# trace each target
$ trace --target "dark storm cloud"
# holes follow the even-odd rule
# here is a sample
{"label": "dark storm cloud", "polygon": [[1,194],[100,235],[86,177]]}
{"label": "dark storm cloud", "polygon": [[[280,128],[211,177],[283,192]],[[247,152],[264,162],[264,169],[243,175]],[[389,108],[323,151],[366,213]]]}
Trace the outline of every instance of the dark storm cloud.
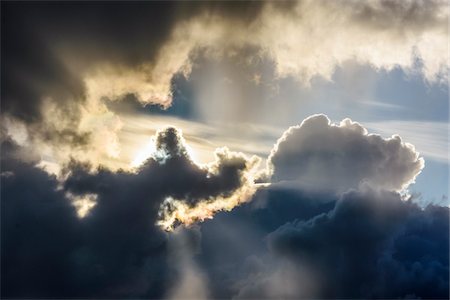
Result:
{"label": "dark storm cloud", "polygon": [[67,284],[74,271],[66,260],[79,242],[79,226],[74,208],[66,200],[62,191],[56,191],[57,185],[56,178],[48,176],[45,172],[30,165],[16,160],[9,156],[16,146],[11,141],[7,140],[2,142],[2,174],[9,172],[11,176],[1,176],[1,234],[2,254],[1,258],[2,266],[1,273],[2,297],[20,296],[25,297],[43,297],[52,290],[55,295],[63,295],[63,293],[76,294],[76,290]]}
{"label": "dark storm cloud", "polygon": [[[247,167],[245,161],[238,159],[225,159],[217,163],[217,174],[199,167],[191,161],[176,129],[170,128],[157,136],[157,150],[161,156],[149,160],[137,173],[113,172],[106,170],[90,171],[89,167],[75,162],[66,169],[68,177],[62,189],[56,178],[35,167],[17,160],[10,154],[18,151],[12,141],[5,137],[2,146],[2,219],[2,297],[94,297],[98,298],[131,297],[142,297],[159,298],[164,296],[168,287],[177,277],[176,266],[168,262],[167,235],[155,224],[159,218],[158,213],[165,197],[170,196],[185,200],[191,206],[195,206],[197,200],[223,195],[229,195],[242,184],[240,177]],[[74,207],[66,196],[66,192],[81,196],[88,194],[97,194],[96,206],[83,218],[78,218]]]}
{"label": "dark storm cloud", "polygon": [[[202,1],[193,3],[156,1],[152,2],[116,2],[112,3],[98,2],[81,3],[73,2],[55,3],[51,2],[37,3],[30,2],[10,3],[3,4],[5,9],[3,13],[6,25],[18,24],[23,26],[36,37],[40,38],[50,46],[61,46],[72,49],[78,53],[79,63],[83,65],[96,61],[111,60],[131,66],[136,66],[145,61],[152,61],[160,48],[169,36],[173,27],[178,22],[192,18],[202,13],[218,14],[237,21],[250,22],[257,16],[263,4],[261,1],[235,3]],[[14,26],[6,26],[6,30],[8,41],[21,40],[28,37],[17,37]]]}
{"label": "dark storm cloud", "polygon": [[83,97],[83,84],[81,79],[77,75],[70,72],[46,44],[36,36],[32,34],[27,26],[19,21],[13,22],[10,18],[15,19],[9,13],[9,7],[7,6],[2,9],[2,20],[4,24],[2,27],[2,59],[2,112],[7,112],[27,122],[39,121],[42,97],[52,97],[57,101],[67,101],[70,99],[76,100]]}
{"label": "dark storm cloud", "polygon": [[423,160],[411,145],[403,143],[399,136],[394,136],[389,139],[383,139],[380,135],[369,134],[365,128],[349,119],[345,119],[338,125],[331,124],[330,120],[324,115],[314,115],[304,120],[301,125],[292,127],[286,131],[276,144],[269,157],[269,174],[274,182],[281,181],[297,181],[306,186],[323,189],[333,189],[342,192],[350,188],[356,188],[363,180],[374,186],[389,190],[400,190],[408,186],[414,179],[424,166]]}
{"label": "dark storm cloud", "polygon": [[367,188],[351,191],[340,196],[297,189],[270,187],[255,194],[253,200],[236,208],[228,213],[220,213],[213,219],[201,224],[201,253],[196,259],[208,275],[211,298],[242,298],[247,299],[314,298],[445,298],[449,291],[449,263],[448,258],[449,208],[430,205],[423,210],[410,201],[403,200],[397,192],[377,191]]}
{"label": "dark storm cloud", "polygon": [[2,62],[1,71],[2,75],[1,104],[2,117],[6,114],[30,125],[28,129],[31,136],[42,135],[42,139],[56,143],[66,143],[76,145],[86,144],[88,136],[84,133],[78,133],[73,126],[63,129],[45,125],[42,122],[43,117],[42,113],[44,100],[49,99],[65,112],[65,121],[71,125],[77,125],[80,112],[76,102],[84,100],[84,85],[81,77],[67,67],[48,42],[43,39],[43,32],[39,32],[39,26],[34,23],[31,7],[27,8],[25,3],[12,3],[2,2],[2,47],[1,56]]}
{"label": "dark storm cloud", "polygon": [[176,128],[170,127],[157,134],[155,156],[147,160],[144,165],[140,167],[137,174],[120,171],[116,173],[105,169],[100,169],[98,173],[90,174],[89,169],[82,165],[76,163],[69,167],[70,176],[65,182],[65,188],[75,194],[94,193],[101,195],[102,192],[109,193],[125,184],[125,186],[134,182],[143,187],[132,189],[141,194],[138,198],[145,198],[148,193],[153,198],[157,198],[170,197],[181,199],[193,207],[201,200],[221,196],[229,196],[244,183],[242,177],[250,166],[250,162],[241,157],[231,157],[219,156],[219,160],[214,168],[201,168],[191,160],[183,141],[180,133]]}
{"label": "dark storm cloud", "polygon": [[298,189],[289,189],[273,186],[257,191],[252,200],[237,207],[230,212],[220,212],[211,220],[205,221],[200,227],[202,237],[201,242],[201,255],[197,255],[196,259],[204,271],[208,275],[211,298],[217,299],[222,298],[232,298],[237,295],[246,280],[268,268],[268,272],[271,267],[266,261],[267,253],[265,238],[268,234],[286,223],[295,219],[307,220],[319,214],[328,212],[333,209],[336,199],[334,195],[324,192],[309,192]]}
{"label": "dark storm cloud", "polygon": [[[264,2],[202,2],[193,3],[161,2],[108,3],[104,2],[2,2],[2,81],[1,104],[2,116],[6,115],[24,122],[27,126],[31,136],[53,144],[86,145],[89,141],[89,132],[77,132],[80,119],[80,106],[86,102],[85,72],[103,63],[129,68],[138,68],[142,63],[153,64],[160,49],[169,37],[175,25],[184,20],[188,20],[200,14],[214,13],[238,22],[251,22],[259,13]],[[51,102],[59,110],[65,123],[56,127],[47,121],[42,110],[48,110],[43,101]]]}
{"label": "dark storm cloud", "polygon": [[449,292],[449,262],[448,258],[449,244],[448,230],[449,222],[449,209],[444,207],[430,206],[423,210],[409,201],[402,201],[398,194],[390,192],[379,192],[371,190],[350,191],[343,195],[331,212],[319,215],[307,221],[295,221],[282,226],[268,236],[268,246],[275,255],[286,258],[299,269],[303,269],[316,285],[315,290],[303,296],[310,298],[394,298],[400,297],[443,298],[447,297]]}
{"label": "dark storm cloud", "polygon": [[165,286],[170,280],[167,276],[166,236],[153,225],[157,214],[158,202],[150,197],[137,199],[131,196],[120,202],[112,197],[106,205],[100,200],[95,215],[82,220],[78,219],[74,208],[64,195],[64,191],[57,190],[58,184],[55,177],[50,177],[43,171],[17,161],[2,162],[2,170],[10,170],[15,175],[2,179],[2,297],[62,298],[69,297],[94,297],[98,298],[125,297],[137,297],[143,295],[150,297],[162,297]]}

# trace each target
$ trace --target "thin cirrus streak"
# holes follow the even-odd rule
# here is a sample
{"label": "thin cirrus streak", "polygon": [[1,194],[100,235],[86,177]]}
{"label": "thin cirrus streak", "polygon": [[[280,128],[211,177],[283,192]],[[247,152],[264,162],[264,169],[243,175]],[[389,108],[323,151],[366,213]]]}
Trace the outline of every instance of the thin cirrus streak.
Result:
{"label": "thin cirrus streak", "polygon": [[427,158],[446,163],[449,163],[448,149],[449,135],[448,124],[443,122],[432,122],[410,121],[400,121],[395,120],[391,121],[371,122],[363,122],[364,125],[372,130],[385,136],[391,136],[393,133],[398,134],[406,141],[415,145],[416,149]]}
{"label": "thin cirrus streak", "polygon": [[[170,124],[183,129],[183,135],[188,144],[190,150],[190,154],[197,163],[204,164],[214,160],[214,152],[217,148],[226,146],[231,150],[243,153],[247,155],[257,155],[263,158],[267,156],[272,148],[274,143],[284,130],[280,128],[275,128],[266,125],[246,124],[216,124],[213,126],[199,122],[181,119],[176,117],[148,115],[120,115],[123,126],[122,131],[118,134],[121,147],[121,158],[124,168],[131,166],[136,167],[146,159],[154,149],[153,143],[147,139],[151,136],[155,134],[158,130]],[[236,135],[235,132],[240,132],[240,135]]]}

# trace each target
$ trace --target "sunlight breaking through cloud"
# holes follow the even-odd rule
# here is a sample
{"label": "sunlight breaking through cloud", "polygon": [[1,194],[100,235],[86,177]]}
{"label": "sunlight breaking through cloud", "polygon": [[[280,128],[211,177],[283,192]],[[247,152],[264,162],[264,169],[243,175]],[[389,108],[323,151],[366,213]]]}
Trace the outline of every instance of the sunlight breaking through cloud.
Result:
{"label": "sunlight breaking through cloud", "polygon": [[208,171],[207,179],[217,176],[223,171],[223,164],[227,164],[227,162],[240,161],[245,162],[245,169],[239,172],[240,179],[239,180],[240,187],[228,193],[198,199],[193,203],[187,199],[175,199],[170,196],[166,197],[159,207],[157,225],[167,231],[171,231],[179,225],[189,226],[195,223],[203,221],[207,219],[212,219],[215,214],[220,211],[229,211],[243,203],[249,201],[259,185],[254,184],[258,169],[261,159],[255,155],[249,159],[241,153],[231,152],[226,148],[220,148],[215,151],[216,161],[199,167]]}

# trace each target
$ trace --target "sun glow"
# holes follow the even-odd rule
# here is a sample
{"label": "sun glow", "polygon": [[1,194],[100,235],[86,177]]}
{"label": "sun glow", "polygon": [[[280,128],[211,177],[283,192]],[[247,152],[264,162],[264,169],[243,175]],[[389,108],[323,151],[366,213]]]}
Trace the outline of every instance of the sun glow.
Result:
{"label": "sun glow", "polygon": [[[144,148],[139,150],[134,157],[130,164],[130,167],[135,169],[142,165],[144,162],[150,158],[156,158],[163,161],[166,155],[157,150],[156,145],[155,137],[152,137],[148,143],[146,144]],[[185,144],[185,149],[189,156],[191,160],[197,164],[202,165],[197,162],[197,156],[195,150],[191,147]]]}
{"label": "sun glow", "polygon": [[[258,169],[261,160],[256,155],[247,160],[247,168],[245,172],[241,173],[241,186],[228,195],[219,195],[215,197],[211,197],[200,199],[193,205],[189,205],[184,199],[176,199],[170,196],[166,197],[159,209],[158,216],[158,220],[156,224],[166,231],[173,231],[179,225],[189,226],[195,223],[204,221],[208,219],[212,219],[217,212],[222,211],[230,211],[237,206],[249,201],[255,192],[260,186],[254,183],[258,173]],[[203,166],[209,169],[212,175],[218,172],[219,157],[231,157],[234,155],[241,156],[244,154],[231,154],[227,148],[216,149],[216,161]]]}
{"label": "sun glow", "polygon": [[156,152],[156,145],[154,137],[153,136],[147,144],[146,144],[144,148],[139,150],[130,164],[131,168],[136,168],[140,166],[141,165]]}

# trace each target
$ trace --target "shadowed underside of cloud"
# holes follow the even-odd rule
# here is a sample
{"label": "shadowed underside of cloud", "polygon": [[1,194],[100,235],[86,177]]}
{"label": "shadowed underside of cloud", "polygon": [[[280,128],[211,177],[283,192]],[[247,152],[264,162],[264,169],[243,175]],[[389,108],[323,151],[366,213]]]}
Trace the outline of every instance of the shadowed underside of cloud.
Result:
{"label": "shadowed underside of cloud", "polygon": [[402,190],[412,183],[424,166],[424,158],[419,158],[419,154],[411,144],[403,143],[400,136],[396,135],[388,139],[383,139],[380,135],[368,134],[366,129],[359,124],[348,119],[343,120],[339,125],[332,124],[325,115],[314,115],[304,120],[300,125],[289,128],[277,142],[268,159],[267,173],[272,181],[296,181],[307,187],[322,189],[330,189],[342,192],[350,188],[357,188],[360,183],[364,181],[378,188],[389,190]]}
{"label": "shadowed underside of cloud", "polygon": [[334,208],[309,219],[302,218],[294,219],[267,235],[268,256],[248,257],[249,261],[256,265],[242,281],[238,293],[238,298],[395,298],[401,297],[412,298],[447,298],[449,290],[449,260],[448,256],[449,244],[449,209],[444,207],[430,206],[423,210],[409,201],[405,201],[397,194],[392,192],[376,191],[366,187],[358,191],[354,190],[344,194],[337,200]]}
{"label": "shadowed underside of cloud", "polygon": [[[44,171],[11,158],[6,159],[4,151],[2,157],[2,172],[11,171],[10,177],[2,177],[2,208],[1,212],[2,246],[2,297],[41,298],[88,297],[136,297],[141,294],[150,297],[161,297],[168,279],[165,237],[154,225],[159,203],[151,198],[146,201],[139,200],[131,193],[125,202],[118,197],[109,197],[105,206],[101,196],[96,206],[95,216],[78,219],[75,208],[65,196],[54,176],[47,175]],[[125,189],[123,185],[116,189],[109,187],[110,192],[118,196],[120,191]],[[7,142],[2,144],[3,151]]]}

